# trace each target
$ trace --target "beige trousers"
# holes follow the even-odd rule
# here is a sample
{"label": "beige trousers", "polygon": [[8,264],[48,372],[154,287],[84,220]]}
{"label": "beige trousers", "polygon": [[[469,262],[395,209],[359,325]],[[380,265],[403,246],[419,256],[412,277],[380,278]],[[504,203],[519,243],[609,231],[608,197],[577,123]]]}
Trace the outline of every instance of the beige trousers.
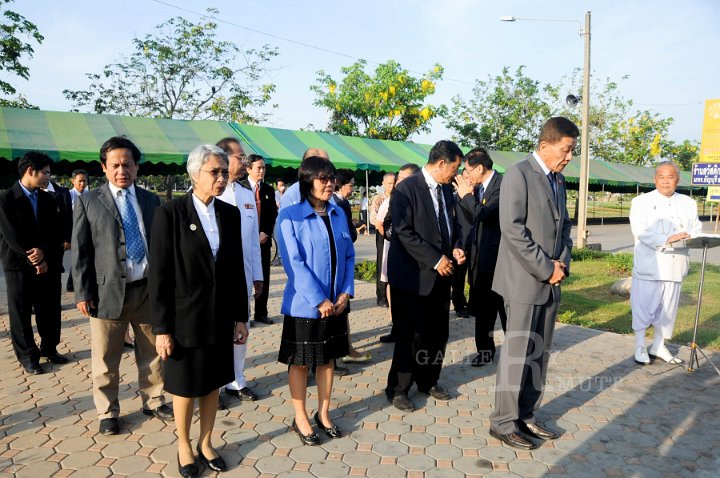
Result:
{"label": "beige trousers", "polygon": [[132,326],[135,338],[134,347],[140,393],[144,408],[154,409],[166,403],[163,393],[164,382],[162,377],[161,362],[155,347],[155,337],[151,330],[147,284],[140,286],[127,286],[123,308],[121,315],[117,320],[90,318],[91,332],[91,359],[93,386],[93,398],[99,419],[119,417],[120,411],[118,395],[120,377],[119,368],[123,350],[124,337],[128,326]]}

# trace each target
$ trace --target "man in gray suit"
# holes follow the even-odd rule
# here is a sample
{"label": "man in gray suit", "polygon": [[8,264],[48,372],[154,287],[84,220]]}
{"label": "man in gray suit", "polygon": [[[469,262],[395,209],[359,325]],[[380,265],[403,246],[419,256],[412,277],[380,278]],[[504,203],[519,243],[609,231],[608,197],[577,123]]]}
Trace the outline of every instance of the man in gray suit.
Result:
{"label": "man in gray suit", "polygon": [[147,283],[148,250],[152,221],[160,200],[154,194],[134,185],[141,153],[131,141],[123,137],[113,137],[104,143],[100,151],[100,158],[108,183],[78,198],[75,203],[72,240],[73,274],[77,307],[86,316],[90,316],[93,397],[100,421],[99,433],[111,435],[119,433],[119,368],[125,333],[130,324],[135,334],[135,356],[138,369],[138,378],[144,414],[167,420],[173,420],[172,410],[165,402],[160,361],[155,348],[155,337],[151,330]]}
{"label": "man in gray suit", "polygon": [[499,361],[496,382],[496,405],[491,417],[490,435],[513,447],[523,449],[533,449],[538,446],[531,438],[546,440],[558,438],[559,434],[536,423],[534,413],[539,408],[545,383],[555,321],[560,300],[560,283],[569,273],[572,242],[570,238],[571,225],[566,206],[566,194],[564,176],[560,173],[572,158],[579,134],[577,126],[565,117],[551,118],[543,125],[536,150],[525,159],[509,168],[502,182],[500,194],[500,218],[501,239],[493,282],[493,290],[503,297],[507,320],[507,330]]}

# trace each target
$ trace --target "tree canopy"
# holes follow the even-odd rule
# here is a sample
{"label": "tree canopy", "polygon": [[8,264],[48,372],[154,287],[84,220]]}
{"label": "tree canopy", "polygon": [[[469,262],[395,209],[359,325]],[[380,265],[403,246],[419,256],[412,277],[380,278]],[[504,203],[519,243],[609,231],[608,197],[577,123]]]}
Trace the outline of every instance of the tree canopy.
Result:
{"label": "tree canopy", "polygon": [[[32,58],[34,51],[31,41],[41,44],[44,38],[39,32],[36,25],[21,15],[5,8],[12,0],[0,0],[0,58],[0,72],[7,73],[25,80],[30,78],[29,68],[23,64],[23,57]],[[0,98],[0,106],[26,108],[33,108],[21,94],[14,98]],[[0,81],[0,93],[4,95],[17,95],[17,89],[7,80],[3,78]]]}
{"label": "tree canopy", "polygon": [[[90,84],[87,90],[64,90],[65,97],[73,103],[75,112],[83,108],[98,114],[106,113],[181,119],[211,119],[249,123],[256,123],[267,118],[268,114],[262,109],[269,106],[276,85],[261,82],[268,70],[268,63],[279,53],[276,48],[265,45],[259,49],[242,50],[232,42],[216,40],[217,24],[212,19],[218,10],[208,9],[208,16],[195,23],[180,17],[175,17],[156,27],[154,33],[133,40],[133,51],[131,55],[104,67],[102,73],[87,74]],[[242,61],[237,61],[240,54]]]}
{"label": "tree canopy", "polygon": [[378,66],[372,76],[365,72],[366,61],[360,60],[352,65],[342,68],[343,79],[339,82],[322,70],[318,72],[316,82],[310,89],[316,93],[315,105],[327,109],[331,115],[327,128],[331,132],[339,134],[372,138],[405,141],[416,132],[430,132],[429,123],[436,116],[444,111],[444,107],[425,103],[426,98],[435,92],[436,84],[443,76],[443,68],[438,65],[421,77],[414,77],[397,62],[390,60]]}

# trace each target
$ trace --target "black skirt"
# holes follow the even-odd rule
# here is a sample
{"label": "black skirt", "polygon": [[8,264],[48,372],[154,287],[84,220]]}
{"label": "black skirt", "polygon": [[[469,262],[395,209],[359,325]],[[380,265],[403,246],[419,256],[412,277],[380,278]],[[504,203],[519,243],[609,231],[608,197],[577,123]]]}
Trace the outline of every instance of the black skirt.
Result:
{"label": "black skirt", "polygon": [[346,356],[349,352],[347,317],[347,311],[340,315],[324,318],[310,319],[294,317],[285,315],[284,319],[280,349],[278,361],[289,365],[308,366],[313,367],[325,365],[332,360]]}
{"label": "black skirt", "polygon": [[208,347],[181,347],[175,340],[173,353],[167,360],[163,362],[164,388],[167,392],[181,397],[190,398],[202,397],[234,380],[233,342],[231,335],[222,341]]}

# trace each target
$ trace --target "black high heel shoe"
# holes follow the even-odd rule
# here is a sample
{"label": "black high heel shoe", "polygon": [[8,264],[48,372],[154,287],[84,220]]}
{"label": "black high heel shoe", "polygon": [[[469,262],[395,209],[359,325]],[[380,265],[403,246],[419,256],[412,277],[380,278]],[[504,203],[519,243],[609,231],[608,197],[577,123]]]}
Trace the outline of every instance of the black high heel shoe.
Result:
{"label": "black high heel shoe", "polygon": [[297,425],[294,419],[292,423],[292,428],[295,432],[300,438],[304,445],[313,446],[320,444],[320,440],[317,434],[312,432],[308,435],[303,435],[298,426]]}
{"label": "black high heel shoe", "polygon": [[177,455],[178,463],[178,470],[181,476],[185,478],[195,478],[199,476],[199,469],[196,462],[186,465],[181,465],[179,455],[179,451]]}
{"label": "black high heel shoe", "polygon": [[334,424],[330,427],[325,427],[319,417],[319,412],[315,412],[314,419],[319,429],[325,433],[331,438],[341,438],[342,434],[341,430]]}
{"label": "black high heel shoe", "polygon": [[223,458],[218,455],[218,457],[213,459],[209,459],[203,455],[201,449],[200,444],[197,444],[196,447],[197,452],[200,459],[207,467],[214,471],[221,472],[226,471],[227,467],[225,462]]}

